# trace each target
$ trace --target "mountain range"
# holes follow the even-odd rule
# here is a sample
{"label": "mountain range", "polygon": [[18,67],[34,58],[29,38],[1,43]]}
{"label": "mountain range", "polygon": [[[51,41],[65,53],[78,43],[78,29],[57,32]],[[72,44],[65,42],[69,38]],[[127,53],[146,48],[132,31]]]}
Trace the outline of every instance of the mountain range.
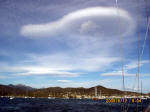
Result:
{"label": "mountain range", "polygon": [[[22,96],[39,97],[56,97],[60,98],[67,97],[73,97],[73,98],[77,96],[83,96],[81,97],[88,96],[95,96],[95,88],[96,87],[87,88],[80,87],[76,88],[72,88],[68,87],[69,88],[54,87],[42,88],[38,89],[36,88],[32,88],[32,87],[20,84],[16,85],[8,84],[10,85],[1,85],[0,83],[0,96],[17,96],[24,97]],[[97,87],[96,85],[97,91],[97,95],[110,96],[121,96],[125,94],[128,95],[138,95],[141,93],[132,92],[128,91],[124,92],[120,90],[107,88],[99,85]],[[147,94],[142,94],[145,95]]]}

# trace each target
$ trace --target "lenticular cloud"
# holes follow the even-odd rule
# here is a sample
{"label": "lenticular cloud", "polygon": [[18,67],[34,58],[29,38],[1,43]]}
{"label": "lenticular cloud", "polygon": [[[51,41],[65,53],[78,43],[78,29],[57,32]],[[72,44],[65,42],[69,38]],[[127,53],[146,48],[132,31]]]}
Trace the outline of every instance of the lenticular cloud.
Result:
{"label": "lenticular cloud", "polygon": [[129,34],[134,30],[135,26],[135,24],[132,18],[128,12],[122,9],[118,9],[111,7],[94,7],[92,8],[88,8],[79,10],[68,14],[63,16],[63,17],[58,20],[44,24],[30,24],[22,26],[20,33],[24,36],[27,37],[31,38],[44,37],[48,37],[60,35],[70,35],[68,36],[75,35],[94,36],[110,37],[119,36],[124,36]]}

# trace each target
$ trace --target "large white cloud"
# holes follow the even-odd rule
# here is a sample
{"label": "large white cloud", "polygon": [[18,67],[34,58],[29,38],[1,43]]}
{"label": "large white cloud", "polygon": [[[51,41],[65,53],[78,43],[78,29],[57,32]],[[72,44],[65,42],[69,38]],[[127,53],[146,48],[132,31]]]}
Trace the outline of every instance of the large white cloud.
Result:
{"label": "large white cloud", "polygon": [[[111,37],[120,35],[123,36],[133,31],[135,27],[135,24],[132,18],[128,12],[124,10],[119,8],[117,12],[117,10],[116,8],[110,7],[91,7],[93,8],[88,8],[79,10],[74,12],[72,12],[66,15],[60,19],[56,21],[51,22],[44,24],[30,24],[22,26],[21,30],[20,32],[23,36],[32,38],[35,37],[48,37],[56,35],[81,35],[94,36]],[[119,26],[119,30],[118,32],[118,28]]]}
{"label": "large white cloud", "polygon": [[[32,38],[49,37],[61,38],[63,42],[59,47],[63,47],[66,43],[71,50],[69,51],[62,50],[61,52],[55,49],[51,49],[52,51],[55,50],[55,54],[39,55],[35,54],[29,56],[36,65],[44,67],[48,67],[48,69],[41,71],[37,70],[27,69],[27,71],[19,75],[37,75],[46,74],[64,77],[64,73],[67,77],[70,76],[77,76],[82,73],[99,71],[103,71],[113,66],[113,64],[120,61],[118,54],[118,50],[117,49],[120,42],[118,38],[108,39],[113,37],[124,36],[128,34],[134,30],[135,24],[132,18],[128,12],[122,9],[118,9],[111,7],[94,7],[92,8],[88,8],[79,10],[68,14],[59,19],[59,20],[44,24],[30,24],[22,26],[21,30],[21,34],[26,37]],[[73,73],[69,71],[75,71],[81,73]],[[127,36],[124,42],[128,41]],[[54,42],[57,43],[57,41]],[[119,24],[119,29],[118,27]]]}

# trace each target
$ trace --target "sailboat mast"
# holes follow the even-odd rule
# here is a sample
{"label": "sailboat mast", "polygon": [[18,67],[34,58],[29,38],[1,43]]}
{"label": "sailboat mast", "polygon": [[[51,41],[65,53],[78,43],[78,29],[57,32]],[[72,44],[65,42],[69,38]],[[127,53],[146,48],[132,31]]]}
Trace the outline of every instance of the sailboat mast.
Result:
{"label": "sailboat mast", "polygon": [[97,87],[95,87],[95,97],[97,97]]}
{"label": "sailboat mast", "polygon": [[141,82],[141,97],[142,95],[142,80]]}
{"label": "sailboat mast", "polygon": [[101,89],[100,92],[100,98],[102,96],[101,93]]}
{"label": "sailboat mast", "polygon": [[[121,36],[120,38],[120,50],[121,64],[122,77],[122,81],[123,85],[122,83],[123,87],[123,91],[125,92],[125,86],[124,73],[124,65],[123,52],[123,41]],[[119,9],[118,4],[118,0],[116,0],[117,16],[118,15],[119,16],[120,15],[119,12],[118,7]],[[119,29],[120,23],[120,19],[118,17],[118,31],[120,34],[120,27]]]}

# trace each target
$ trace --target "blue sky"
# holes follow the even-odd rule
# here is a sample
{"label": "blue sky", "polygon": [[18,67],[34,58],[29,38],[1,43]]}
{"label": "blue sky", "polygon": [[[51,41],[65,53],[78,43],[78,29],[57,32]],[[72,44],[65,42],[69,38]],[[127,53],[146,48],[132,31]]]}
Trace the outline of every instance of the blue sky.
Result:
{"label": "blue sky", "polygon": [[[140,0],[138,4],[137,0],[118,0],[118,10],[116,7],[116,0],[109,0],[109,2],[105,0],[32,0],[1,0],[0,3],[0,66],[0,84],[23,84],[38,88],[51,86],[72,87],[89,87],[97,85],[101,85],[106,87],[113,88],[122,89],[121,63],[123,58],[125,75],[125,85],[127,90],[137,90],[137,84],[136,75],[137,71],[138,43],[138,36],[140,39],[139,41],[140,45],[140,53],[142,52],[146,31],[148,26],[147,21],[147,15],[149,18],[150,10],[150,2],[147,0],[146,6],[144,1]],[[150,82],[150,73],[149,69],[150,65],[149,56],[149,43],[150,39],[148,34],[147,37],[144,49],[143,55],[141,55],[140,68],[140,82],[143,81],[143,88],[144,92],[150,92],[149,86]],[[120,53],[120,42],[122,42],[122,48],[123,54]]]}

